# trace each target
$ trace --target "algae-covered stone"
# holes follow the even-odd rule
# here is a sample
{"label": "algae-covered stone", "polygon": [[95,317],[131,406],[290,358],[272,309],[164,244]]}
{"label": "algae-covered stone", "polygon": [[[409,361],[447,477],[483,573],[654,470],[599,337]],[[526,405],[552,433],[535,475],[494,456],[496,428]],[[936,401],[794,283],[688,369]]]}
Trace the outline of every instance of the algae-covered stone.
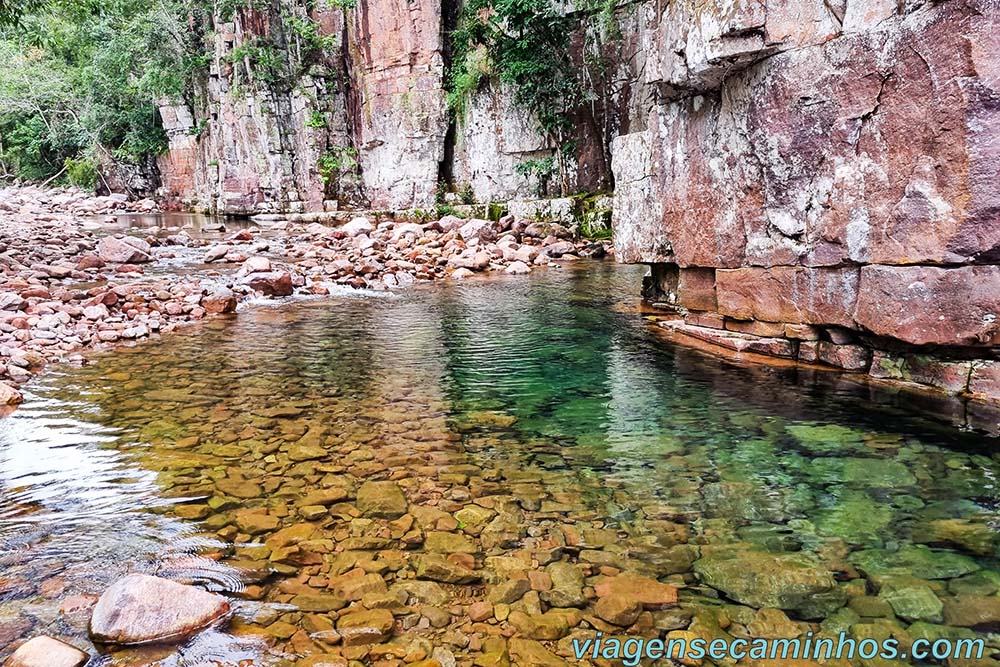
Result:
{"label": "algae-covered stone", "polygon": [[721,481],[703,486],[701,490],[706,514],[711,517],[723,517],[750,522],[762,522],[783,523],[794,514],[787,490],[783,488],[767,488],[756,482],[730,481]]}
{"label": "algae-covered stone", "polygon": [[841,483],[859,489],[879,488],[906,488],[916,484],[916,479],[905,464],[895,460],[872,458],[821,458],[812,462],[808,470],[809,476],[818,481],[835,484]]}
{"label": "algae-covered stone", "polygon": [[953,641],[960,639],[974,639],[979,636],[976,632],[967,628],[958,627],[921,622],[918,622],[911,625],[907,628],[907,632],[914,640],[919,639],[924,639],[933,642],[943,639]]}
{"label": "algae-covered stone", "polygon": [[992,556],[997,553],[998,536],[995,529],[984,523],[971,521],[967,519],[939,519],[920,525],[918,529],[914,531],[914,540],[921,543],[932,544],[943,544],[952,545],[976,555],[987,556]]}
{"label": "algae-covered stone", "polygon": [[820,511],[815,519],[816,529],[820,535],[831,537],[839,537],[850,544],[877,546],[882,544],[882,537],[894,518],[894,512],[890,506],[876,501],[863,491],[847,491],[832,507]]}
{"label": "algae-covered stone", "polygon": [[424,547],[427,551],[437,553],[461,553],[474,554],[478,552],[479,548],[475,541],[466,536],[457,533],[441,532],[432,532],[427,534],[425,538]]}
{"label": "algae-covered stone", "polygon": [[806,618],[816,618],[828,615],[845,604],[846,596],[830,572],[822,568],[817,559],[805,553],[774,553],[747,550],[734,544],[730,550],[715,550],[694,563],[695,571],[705,583],[739,602],[756,608],[773,607],[784,610],[792,610]]}
{"label": "algae-covered stone", "polygon": [[396,519],[407,512],[407,501],[404,493],[397,483],[390,481],[371,481],[362,484],[358,491],[356,500],[358,509],[363,516],[377,518]]}
{"label": "algae-covered stone", "polygon": [[513,663],[521,667],[567,667],[568,663],[547,649],[544,645],[537,641],[529,639],[514,638],[509,641],[508,647],[510,656]]}
{"label": "algae-covered stone", "polygon": [[883,549],[871,549],[854,552],[848,559],[850,563],[869,576],[888,574],[899,574],[908,575],[915,572],[925,579],[951,579],[978,571],[982,567],[970,558],[951,552],[934,550],[924,546],[910,545],[901,548],[895,552]]}
{"label": "algae-covered stone", "polygon": [[1000,591],[1000,573],[990,570],[983,570],[949,581],[948,586],[949,592],[956,596],[992,596]]}
{"label": "algae-covered stone", "polygon": [[883,586],[880,595],[888,601],[896,615],[910,622],[922,621],[937,623],[942,620],[943,605],[941,601],[928,586],[922,585],[909,581],[899,584],[889,583]]}
{"label": "algae-covered stone", "polygon": [[887,618],[892,617],[893,613],[892,607],[886,599],[879,597],[865,595],[850,598],[848,602],[848,606],[861,617],[876,618]]}
{"label": "algae-covered stone", "polygon": [[857,448],[862,442],[864,433],[850,428],[834,424],[813,425],[809,424],[796,424],[786,426],[787,432],[805,449],[812,453],[823,454],[842,452],[847,448]]}
{"label": "algae-covered stone", "polygon": [[567,615],[563,613],[551,612],[540,614],[528,614],[521,611],[513,611],[508,618],[510,622],[522,636],[537,640],[546,640],[553,641],[561,638],[568,634],[570,628]]}
{"label": "algae-covered stone", "polygon": [[558,561],[547,566],[545,571],[550,577],[552,584],[551,589],[541,593],[541,599],[553,607],[565,608],[574,607],[583,607],[586,603],[586,599],[583,593],[584,579],[583,574],[577,566],[569,562]]}
{"label": "algae-covered stone", "polygon": [[978,629],[991,632],[1000,630],[1000,597],[994,596],[964,596],[963,597],[945,599],[943,616],[945,624]]}
{"label": "algae-covered stone", "polygon": [[826,632],[833,634],[847,632],[852,625],[861,622],[862,617],[852,609],[848,607],[842,607],[821,622],[821,628]]}
{"label": "algae-covered stone", "polygon": [[804,632],[799,625],[791,621],[780,609],[766,608],[758,611],[752,621],[748,624],[747,628],[751,636],[770,639],[793,638],[800,636]]}

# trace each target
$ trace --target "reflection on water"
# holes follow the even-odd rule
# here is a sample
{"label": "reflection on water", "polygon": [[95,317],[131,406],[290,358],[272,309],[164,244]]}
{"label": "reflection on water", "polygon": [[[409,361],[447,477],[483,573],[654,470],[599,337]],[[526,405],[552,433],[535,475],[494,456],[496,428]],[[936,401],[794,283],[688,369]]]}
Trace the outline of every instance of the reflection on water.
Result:
{"label": "reflection on water", "polygon": [[[26,406],[0,424],[1,633],[11,638],[41,632],[83,639],[83,627],[56,611],[67,595],[98,592],[124,570],[139,569],[205,585],[243,600],[233,634],[266,639],[274,648],[270,655],[229,635],[203,636],[192,650],[226,665],[329,653],[360,660],[383,654],[333,640],[355,612],[391,611],[397,625],[382,637],[403,649],[462,659],[499,650],[488,640],[505,627],[529,637],[538,630],[523,619],[560,606],[542,585],[483,621],[469,622],[466,604],[484,600],[495,585],[565,560],[580,571],[582,588],[623,570],[682,586],[680,610],[652,611],[632,631],[655,635],[677,630],[753,636],[757,606],[781,606],[793,627],[854,634],[975,632],[956,609],[971,606],[1000,625],[997,514],[995,439],[947,428],[899,405],[879,406],[863,388],[799,370],[737,366],[665,343],[627,307],[641,271],[608,263],[514,279],[418,288],[398,298],[332,298],[243,311],[238,317],[98,357],[89,367],[57,369],[34,384]],[[748,594],[742,578],[786,551],[801,554],[817,582],[805,600],[763,580]],[[558,639],[616,627],[593,616],[593,592],[579,587],[571,606],[584,610],[543,643],[559,653]],[[363,498],[362,483],[391,479],[409,504],[396,511],[393,493]],[[456,584],[453,568],[476,575]],[[741,559],[733,569],[720,555]]]}

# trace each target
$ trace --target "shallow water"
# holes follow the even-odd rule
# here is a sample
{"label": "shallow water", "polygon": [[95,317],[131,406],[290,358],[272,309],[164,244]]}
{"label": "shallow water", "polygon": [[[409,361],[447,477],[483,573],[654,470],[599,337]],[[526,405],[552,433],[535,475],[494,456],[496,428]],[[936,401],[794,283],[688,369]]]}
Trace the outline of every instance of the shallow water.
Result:
{"label": "shallow water", "polygon": [[[642,268],[588,262],[573,269],[538,271],[529,277],[422,286],[399,296],[355,294],[244,309],[239,315],[93,358],[89,367],[53,369],[29,388],[26,405],[0,424],[0,641],[44,632],[70,638],[89,651],[81,619],[57,611],[67,596],[99,592],[124,571],[140,570],[202,585],[240,600],[230,633],[208,633],[179,654],[138,658],[132,652],[99,658],[100,664],[293,664],[301,656],[342,653],[346,658],[397,660],[421,647],[445,664],[452,655],[462,664],[497,647],[486,639],[509,627],[527,631],[513,620],[470,622],[466,605],[484,599],[494,585],[562,559],[577,565],[591,586],[623,569],[681,586],[681,608],[643,615],[632,630],[653,636],[692,626],[710,633],[752,634],[756,607],[778,605],[802,628],[831,632],[915,634],[942,625],[950,607],[995,598],[1000,588],[996,530],[999,495],[996,439],[944,426],[902,402],[874,403],[871,392],[831,374],[735,365],[665,342],[635,311]],[[691,570],[719,554],[800,554],[835,587],[814,595],[823,602],[784,599],[781,591],[741,592],[732,572],[708,575],[710,587]],[[327,643],[340,617],[362,608],[392,609],[396,622],[386,650]],[[442,599],[410,586],[429,551],[448,553],[453,565],[474,567],[486,584],[441,584]],[[409,514],[398,520],[360,516],[357,487],[368,480],[395,480],[405,493]],[[353,604],[339,611],[301,611],[303,596],[333,593]],[[599,625],[588,598],[568,635],[585,637]],[[914,611],[891,592],[916,589],[940,601]],[[544,589],[511,604],[531,617],[546,608]],[[341,501],[304,504],[305,493],[343,489]],[[348,580],[369,575],[357,591]],[[753,602],[769,594],[780,602]]]}

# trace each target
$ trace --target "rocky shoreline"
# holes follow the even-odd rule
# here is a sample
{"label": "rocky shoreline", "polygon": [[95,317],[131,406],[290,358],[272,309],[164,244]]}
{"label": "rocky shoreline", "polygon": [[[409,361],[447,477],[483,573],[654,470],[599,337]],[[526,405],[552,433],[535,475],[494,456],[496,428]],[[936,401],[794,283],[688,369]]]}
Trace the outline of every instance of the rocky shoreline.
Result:
{"label": "rocky shoreline", "polygon": [[[0,270],[5,278],[0,293],[0,406],[17,405],[22,399],[19,387],[51,361],[80,360],[84,350],[148,337],[206,317],[235,311],[239,303],[254,297],[283,297],[298,294],[324,295],[341,287],[384,290],[403,289],[419,280],[462,279],[483,271],[523,275],[554,260],[565,262],[585,257],[604,257],[610,244],[578,240],[564,226],[505,217],[497,221],[445,217],[424,224],[390,219],[371,220],[360,213],[341,227],[273,221],[263,230],[240,230],[217,241],[195,238],[182,228],[168,235],[110,235],[107,229],[119,214],[157,212],[153,200],[130,202],[122,196],[94,197],[80,190],[21,187],[0,190]],[[147,274],[147,268],[192,252],[200,252],[197,270]]]}

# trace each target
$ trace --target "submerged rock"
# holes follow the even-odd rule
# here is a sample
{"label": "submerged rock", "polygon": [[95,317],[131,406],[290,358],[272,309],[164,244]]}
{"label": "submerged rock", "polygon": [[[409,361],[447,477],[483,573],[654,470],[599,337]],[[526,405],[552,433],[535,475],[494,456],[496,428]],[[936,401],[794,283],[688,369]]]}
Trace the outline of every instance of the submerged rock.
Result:
{"label": "submerged rock", "polygon": [[227,601],[221,596],[207,592],[195,587],[148,575],[132,574],[119,579],[103,594],[94,609],[90,624],[90,635],[95,643],[119,645],[134,645],[179,642],[222,619],[229,613],[230,607]]}
{"label": "submerged rock", "polygon": [[366,517],[393,519],[400,517],[407,512],[407,501],[405,495],[399,485],[391,481],[373,481],[362,484],[357,493],[357,508]]}
{"label": "submerged rock", "polygon": [[824,569],[814,557],[802,552],[780,553],[746,550],[737,544],[702,557],[694,565],[695,571],[705,583],[741,603],[758,608],[772,607],[795,611],[805,618],[815,618],[828,615],[845,604],[847,595],[837,584],[832,574]]}
{"label": "submerged rock", "polygon": [[943,611],[944,622],[949,625],[973,628],[983,631],[995,632],[1000,629],[1000,597],[992,596],[964,596],[959,598],[949,599],[944,602]]}
{"label": "submerged rock", "polygon": [[849,562],[869,577],[888,574],[907,575],[914,572],[926,579],[951,579],[981,570],[981,566],[970,558],[956,553],[935,550],[922,546],[906,546],[894,552],[881,549],[869,549],[856,552],[849,557]]}
{"label": "submerged rock", "polygon": [[77,648],[59,640],[46,636],[39,636],[28,641],[18,648],[8,659],[4,664],[4,667],[81,667],[89,660],[89,656]]}
{"label": "submerged rock", "polygon": [[394,620],[390,611],[383,609],[377,609],[369,611],[360,611],[346,614],[340,617],[337,625],[337,629],[345,646],[350,646],[379,643],[388,638],[392,631]]}

